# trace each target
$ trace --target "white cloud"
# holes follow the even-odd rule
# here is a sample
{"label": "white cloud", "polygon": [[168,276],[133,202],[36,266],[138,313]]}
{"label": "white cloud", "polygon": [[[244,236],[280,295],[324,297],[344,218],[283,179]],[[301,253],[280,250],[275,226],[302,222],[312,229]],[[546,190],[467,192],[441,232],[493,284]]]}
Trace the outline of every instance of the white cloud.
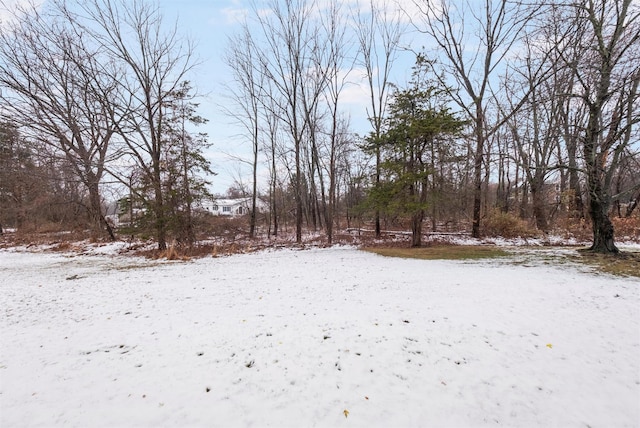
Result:
{"label": "white cloud", "polygon": [[42,4],[44,0],[0,0],[0,26],[12,20],[14,15],[15,11],[21,8],[25,8],[29,9],[32,7],[39,8]]}
{"label": "white cloud", "polygon": [[227,24],[234,24],[241,23],[245,20],[249,13],[249,9],[240,5],[239,1],[234,1],[232,6],[226,7],[220,10],[224,17]]}

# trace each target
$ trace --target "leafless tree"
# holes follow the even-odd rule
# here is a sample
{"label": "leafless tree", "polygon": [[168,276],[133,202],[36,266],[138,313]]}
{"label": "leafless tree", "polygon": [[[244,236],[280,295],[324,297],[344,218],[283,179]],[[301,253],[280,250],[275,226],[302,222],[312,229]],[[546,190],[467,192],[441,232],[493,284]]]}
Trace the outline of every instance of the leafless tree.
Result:
{"label": "leafless tree", "polygon": [[[405,29],[401,16],[398,11],[392,10],[390,2],[385,1],[381,2],[369,0],[367,9],[358,9],[354,17],[359,49],[359,63],[365,71],[370,104],[367,110],[372,127],[372,138],[375,146],[379,143],[383,130],[383,120],[385,116],[390,92],[392,68],[402,47],[401,42]],[[381,162],[380,149],[375,148],[375,186],[380,187],[381,169]],[[380,212],[376,209],[375,216],[375,233],[378,238],[381,233]]]}
{"label": "leafless tree", "polygon": [[259,58],[260,54],[251,34],[248,24],[244,22],[241,33],[229,39],[226,53],[224,58],[227,65],[232,71],[234,85],[229,87],[229,97],[232,101],[233,107],[224,107],[227,114],[236,120],[244,129],[246,136],[251,141],[252,155],[251,163],[252,171],[252,181],[250,223],[249,235],[252,239],[255,235],[258,190],[257,186],[258,180],[257,174],[259,163],[261,113],[270,111],[262,108],[262,103],[266,101],[264,94],[264,74],[260,68],[261,64]]}
{"label": "leafless tree", "polygon": [[301,242],[305,203],[302,202],[307,195],[304,189],[309,177],[305,168],[305,155],[310,152],[307,143],[315,138],[318,103],[326,82],[321,58],[324,51],[319,38],[319,27],[313,16],[316,6],[316,1],[292,0],[279,1],[273,0],[268,2],[270,13],[264,15],[254,3],[254,16],[257,24],[258,38],[264,41],[261,47],[261,69],[271,89],[266,95],[270,98],[264,105],[273,107],[271,113],[276,115],[283,124],[292,143],[294,159],[294,169],[293,174],[296,210],[296,241]]}
{"label": "leafless tree", "polygon": [[100,63],[103,57],[99,47],[88,44],[84,32],[74,27],[60,15],[60,11],[54,4],[52,8],[41,11],[35,8],[16,10],[14,19],[0,28],[0,83],[5,89],[2,93],[2,100],[5,104],[5,112],[26,138],[43,142],[56,149],[72,168],[78,181],[84,186],[88,195],[88,202],[83,202],[95,227],[104,230],[111,239],[115,239],[113,231],[105,219],[100,188],[109,154],[110,145],[116,126],[114,119],[102,100],[114,95],[116,87],[112,79],[118,76],[106,76]]}
{"label": "leafless tree", "polygon": [[563,55],[564,65],[572,71],[576,82],[571,94],[574,104],[584,107],[586,116],[576,130],[583,151],[588,197],[588,211],[593,225],[593,243],[590,249],[597,252],[618,253],[614,240],[614,229],[609,217],[612,202],[634,190],[626,189],[611,195],[614,176],[627,148],[637,143],[640,114],[640,98],[638,89],[640,80],[640,6],[631,0],[576,0],[567,5],[565,11],[565,21],[571,24],[566,34],[566,42],[556,47]]}
{"label": "leafless tree", "polygon": [[[513,112],[492,118],[488,114],[491,101],[491,84],[505,64],[507,56],[520,40],[531,18],[537,12],[524,3],[509,0],[461,1],[455,3],[449,0],[414,0],[414,4],[420,11],[419,16],[410,17],[416,29],[430,38],[426,41],[433,46],[442,59],[441,63],[445,73],[441,74],[443,87],[447,87],[454,82],[452,95],[471,123],[473,136],[475,143],[473,183],[474,189],[472,235],[478,237],[480,232],[483,174],[483,168],[489,139],[510,116]],[[521,102],[513,102],[516,107],[520,106]],[[525,99],[527,94],[523,94],[521,100]]]}
{"label": "leafless tree", "polygon": [[[527,188],[531,193],[533,205],[533,214],[538,229],[546,233],[550,228],[545,188],[549,177],[558,171],[561,162],[559,148],[562,137],[562,111],[565,106],[563,101],[566,81],[562,73],[555,73],[541,82],[536,79],[540,78],[536,71],[541,68],[535,62],[545,60],[546,55],[535,52],[532,39],[527,36],[524,41],[523,52],[525,57],[521,68],[516,71],[506,79],[509,83],[503,88],[504,100],[508,111],[516,111],[507,123],[510,136],[517,152],[515,159],[523,173]],[[528,92],[528,98],[519,110],[513,104],[513,99],[518,99],[517,93]]]}
{"label": "leafless tree", "polygon": [[[79,4],[80,11],[68,9],[67,16],[92,39],[123,72],[122,76],[112,76],[119,84],[119,97],[110,101],[114,107],[112,114],[121,118],[117,123],[117,133],[124,142],[127,151],[153,189],[149,204],[154,216],[154,227],[159,250],[167,249],[167,218],[165,198],[162,183],[163,167],[162,162],[166,149],[164,135],[167,107],[172,97],[195,64],[193,54],[193,45],[179,34],[177,22],[172,25],[165,25],[157,5],[140,0],[88,0]],[[127,184],[127,177],[120,177],[123,184]]]}
{"label": "leafless tree", "polygon": [[322,96],[326,101],[327,121],[326,142],[323,152],[320,171],[325,170],[328,183],[328,192],[325,191],[324,176],[320,174],[322,210],[325,224],[327,240],[330,245],[333,241],[334,225],[337,200],[338,169],[341,157],[346,155],[345,146],[350,143],[348,121],[340,111],[342,93],[349,83],[350,74],[353,70],[354,62],[349,58],[348,41],[346,30],[348,26],[343,4],[338,1],[331,1],[321,16],[323,35],[326,40],[323,59],[322,73],[326,75],[326,85]]}

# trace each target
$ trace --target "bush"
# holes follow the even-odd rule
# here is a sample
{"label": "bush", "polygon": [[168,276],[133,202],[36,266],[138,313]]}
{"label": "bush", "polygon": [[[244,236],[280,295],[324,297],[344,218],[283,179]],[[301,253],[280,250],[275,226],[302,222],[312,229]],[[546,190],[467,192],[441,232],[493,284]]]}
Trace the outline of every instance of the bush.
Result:
{"label": "bush", "polygon": [[482,231],[485,236],[509,238],[518,238],[516,237],[526,238],[535,236],[536,232],[530,229],[527,222],[510,213],[506,213],[500,210],[496,209],[487,215],[482,224]]}
{"label": "bush", "polygon": [[615,217],[611,218],[612,223],[613,223],[615,234],[616,239],[626,239],[635,240],[640,239],[640,218],[636,217],[624,218]]}

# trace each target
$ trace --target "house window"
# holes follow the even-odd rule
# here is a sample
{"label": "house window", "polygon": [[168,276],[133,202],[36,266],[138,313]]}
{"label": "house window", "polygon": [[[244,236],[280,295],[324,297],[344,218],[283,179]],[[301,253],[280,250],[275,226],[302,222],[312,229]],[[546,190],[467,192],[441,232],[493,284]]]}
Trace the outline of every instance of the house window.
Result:
{"label": "house window", "polygon": [[238,213],[238,214],[242,215],[243,213],[243,208],[241,207],[239,207],[237,211]]}
{"label": "house window", "polygon": [[212,207],[212,211],[218,211],[219,209],[218,205],[213,205]]}
{"label": "house window", "polygon": [[227,206],[224,206],[223,208],[223,212],[231,212],[231,207]]}

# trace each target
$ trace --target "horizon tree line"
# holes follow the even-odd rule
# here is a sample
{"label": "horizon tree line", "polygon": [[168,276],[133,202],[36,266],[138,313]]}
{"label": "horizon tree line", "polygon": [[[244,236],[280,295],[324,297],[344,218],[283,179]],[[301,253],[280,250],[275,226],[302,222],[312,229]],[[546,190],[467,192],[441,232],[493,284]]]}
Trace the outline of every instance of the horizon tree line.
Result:
{"label": "horizon tree line", "polygon": [[[229,37],[223,61],[233,74],[226,91],[226,113],[236,121],[252,151],[250,184],[242,189],[252,200],[247,234],[253,238],[261,231],[256,200],[264,196],[270,208],[262,228],[271,237],[292,226],[299,243],[305,230],[322,231],[330,244],[338,229],[371,225],[376,235],[395,225],[412,229],[412,245],[420,246],[423,221],[430,221],[430,228],[468,228],[474,238],[483,234],[482,223],[497,212],[532,221],[535,228],[548,234],[557,218],[590,219],[594,251],[616,253],[611,215],[632,217],[640,199],[639,155],[640,7],[631,0],[574,0],[560,4],[525,4],[516,0],[398,2],[375,0],[357,9],[345,1],[271,0],[252,2],[239,32]],[[65,201],[86,212],[87,223],[99,234],[115,240],[115,232],[105,218],[105,181],[119,182],[146,210],[145,221],[162,250],[172,238],[190,245],[197,241],[193,218],[194,205],[207,196],[207,179],[213,175],[205,155],[207,137],[191,130],[206,121],[197,115],[197,89],[188,81],[197,63],[192,43],[180,35],[178,23],[165,23],[157,6],[142,0],[73,1],[52,0],[42,8],[17,9],[14,21],[0,25],[0,100],[2,104],[1,161],[12,174],[2,173],[0,223],[24,224],[28,212],[38,207],[35,187],[22,172],[32,168]],[[353,133],[345,105],[348,88],[360,81],[368,94],[367,113],[371,127],[366,136]],[[416,58],[410,82],[392,81],[400,55]],[[259,183],[258,168],[269,170],[268,185]]]}

